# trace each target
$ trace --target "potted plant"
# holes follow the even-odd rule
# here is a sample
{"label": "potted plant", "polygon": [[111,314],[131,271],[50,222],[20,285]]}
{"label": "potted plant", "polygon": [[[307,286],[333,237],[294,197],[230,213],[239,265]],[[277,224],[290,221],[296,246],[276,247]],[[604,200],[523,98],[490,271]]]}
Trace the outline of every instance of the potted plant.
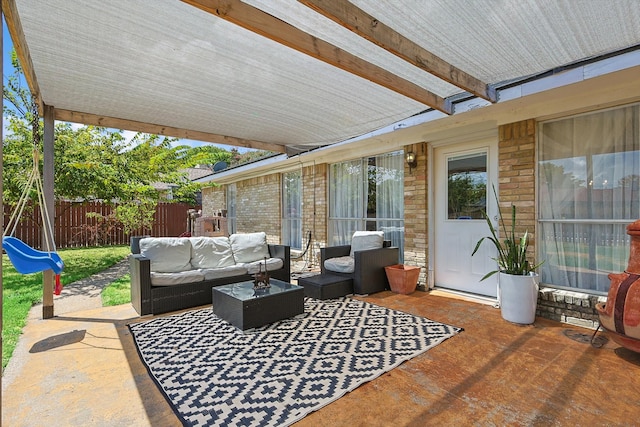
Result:
{"label": "potted plant", "polygon": [[[508,321],[521,324],[529,324],[534,323],[538,296],[539,275],[534,271],[545,261],[536,264],[527,260],[528,238],[528,230],[518,239],[515,232],[516,218],[516,207],[511,205],[511,228],[508,234],[502,213],[499,214],[499,221],[504,237],[502,241],[498,236],[498,232],[486,212],[482,212],[492,235],[481,238],[477,243],[471,256],[475,255],[483,241],[487,239],[493,244],[497,251],[497,257],[493,259],[497,262],[498,268],[486,274],[481,281],[497,273],[499,274],[499,300],[502,317]],[[494,186],[493,191],[497,201],[497,194]]]}

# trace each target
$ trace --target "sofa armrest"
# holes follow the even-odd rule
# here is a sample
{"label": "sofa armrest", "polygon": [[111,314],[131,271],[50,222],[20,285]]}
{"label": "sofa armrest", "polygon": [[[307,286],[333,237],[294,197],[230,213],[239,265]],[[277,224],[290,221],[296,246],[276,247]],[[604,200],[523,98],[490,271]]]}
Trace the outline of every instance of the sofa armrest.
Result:
{"label": "sofa armrest", "polygon": [[144,316],[142,315],[152,314],[151,301],[150,259],[147,258],[139,254],[130,254],[130,269],[131,291],[131,303],[140,316]]}
{"label": "sofa armrest", "polygon": [[391,265],[398,264],[399,260],[399,248],[395,247],[382,247],[384,248],[354,252],[355,265],[354,278],[354,292],[357,294],[368,294],[385,290],[389,287],[388,281],[384,267]]}
{"label": "sofa armrest", "polygon": [[270,272],[271,276],[280,280],[290,283],[290,270],[291,266],[290,259],[290,246],[284,245],[268,244],[270,256],[274,258],[279,258],[283,260],[283,268],[272,272]]}

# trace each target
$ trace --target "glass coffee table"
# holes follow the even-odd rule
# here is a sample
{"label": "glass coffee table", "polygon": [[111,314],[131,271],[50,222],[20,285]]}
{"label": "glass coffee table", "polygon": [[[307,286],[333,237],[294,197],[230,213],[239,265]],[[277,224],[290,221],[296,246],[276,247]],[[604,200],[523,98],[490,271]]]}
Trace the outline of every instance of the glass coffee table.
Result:
{"label": "glass coffee table", "polygon": [[271,278],[270,283],[271,287],[266,289],[254,290],[254,281],[249,281],[226,285],[212,287],[212,299],[213,313],[222,319],[242,330],[258,327],[304,313],[304,288],[299,286]]}

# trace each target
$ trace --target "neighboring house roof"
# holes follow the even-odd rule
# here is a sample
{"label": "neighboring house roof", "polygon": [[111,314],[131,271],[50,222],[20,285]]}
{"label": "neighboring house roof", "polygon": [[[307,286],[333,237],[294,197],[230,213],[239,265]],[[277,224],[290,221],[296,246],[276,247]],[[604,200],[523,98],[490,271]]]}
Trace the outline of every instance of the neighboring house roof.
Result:
{"label": "neighboring house roof", "polygon": [[181,169],[180,172],[186,172],[187,174],[187,179],[191,181],[194,181],[198,179],[212,174],[213,173],[211,169],[207,168],[187,168],[185,169]]}
{"label": "neighboring house roof", "polygon": [[[210,175],[213,173],[211,169],[205,168],[185,168],[178,171],[181,172],[186,173],[186,179],[190,181],[195,181],[199,179]],[[159,191],[167,191],[176,186],[175,184],[162,182],[156,182],[151,184],[153,188]]]}
{"label": "neighboring house roof", "polygon": [[[54,119],[283,152],[289,147],[293,152],[340,142],[430,111],[440,117],[467,115],[468,109],[457,109],[458,102],[474,97],[476,110],[504,101],[505,93],[495,93],[507,83],[543,73],[557,73],[580,61],[640,47],[640,14],[637,0],[599,1],[541,1],[537,0],[477,1],[353,0],[349,2],[272,1],[268,0],[190,1],[154,0],[152,14],[147,1],[88,2],[13,0],[4,11],[11,36],[15,43],[31,90],[42,105],[54,106]],[[340,10],[315,9],[339,4],[343,6],[347,16],[339,16]],[[364,25],[350,23],[351,16]]]}

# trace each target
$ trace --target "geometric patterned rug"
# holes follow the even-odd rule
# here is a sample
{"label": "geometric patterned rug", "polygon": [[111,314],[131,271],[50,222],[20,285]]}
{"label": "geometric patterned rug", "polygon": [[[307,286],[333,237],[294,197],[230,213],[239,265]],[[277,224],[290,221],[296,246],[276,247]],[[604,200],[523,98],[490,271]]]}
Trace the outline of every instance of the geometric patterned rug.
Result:
{"label": "geometric patterned rug", "polygon": [[305,298],[305,312],[298,316],[259,328],[242,331],[215,316],[210,308],[187,312],[129,325],[139,352],[150,373],[184,424],[190,426],[287,426],[330,403],[362,384],[375,378],[458,333],[462,329],[346,297],[323,301]]}

